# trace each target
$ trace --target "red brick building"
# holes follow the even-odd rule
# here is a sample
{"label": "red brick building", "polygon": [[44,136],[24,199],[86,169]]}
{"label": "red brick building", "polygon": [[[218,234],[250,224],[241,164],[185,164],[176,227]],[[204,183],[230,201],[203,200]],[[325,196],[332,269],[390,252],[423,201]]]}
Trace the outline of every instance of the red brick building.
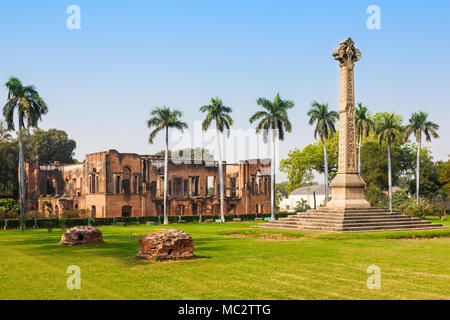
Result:
{"label": "red brick building", "polygon": [[[77,209],[89,209],[94,217],[134,217],[163,215],[164,159],[157,156],[120,153],[114,150],[86,155],[85,161],[81,164],[64,165],[57,163],[50,165],[41,164],[37,157],[27,162],[25,168],[26,174],[27,206],[28,210],[37,210],[43,213],[48,212],[43,201],[51,202],[53,212],[59,216],[64,210]],[[220,214],[219,166],[217,161],[192,161],[176,162],[169,160],[169,178],[168,191],[169,215],[197,215]],[[270,159],[241,161],[236,164],[224,164],[225,194],[225,213],[231,214],[270,213]]]}

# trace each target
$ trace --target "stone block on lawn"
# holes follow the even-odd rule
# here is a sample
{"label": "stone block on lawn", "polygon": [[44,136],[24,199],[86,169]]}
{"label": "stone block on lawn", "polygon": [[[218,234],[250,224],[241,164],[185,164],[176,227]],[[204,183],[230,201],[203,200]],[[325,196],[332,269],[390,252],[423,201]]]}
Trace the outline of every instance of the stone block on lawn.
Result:
{"label": "stone block on lawn", "polygon": [[139,240],[139,250],[135,257],[151,260],[169,260],[190,259],[195,258],[193,253],[194,249],[192,237],[187,233],[177,229],[167,229],[144,235]]}
{"label": "stone block on lawn", "polygon": [[59,245],[64,246],[70,246],[88,244],[99,244],[104,242],[102,236],[102,232],[96,228],[92,226],[75,226],[67,231],[63,234]]}

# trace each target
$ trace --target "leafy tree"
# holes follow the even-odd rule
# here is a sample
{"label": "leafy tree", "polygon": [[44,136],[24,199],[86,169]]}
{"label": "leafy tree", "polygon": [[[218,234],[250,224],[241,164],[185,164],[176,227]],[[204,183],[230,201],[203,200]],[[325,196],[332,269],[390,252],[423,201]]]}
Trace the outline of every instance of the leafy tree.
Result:
{"label": "leafy tree", "polygon": [[445,161],[447,162],[442,162],[440,165],[439,181],[442,185],[442,187],[446,197],[448,197],[449,194],[450,196],[450,160]]}
{"label": "leafy tree", "polygon": [[47,113],[48,109],[46,104],[40,96],[34,86],[23,86],[19,79],[12,77],[5,84],[8,90],[8,99],[3,109],[3,113],[9,130],[14,130],[14,115],[17,110],[19,126],[18,128],[19,148],[20,200],[21,231],[24,231],[25,227],[24,221],[25,209],[25,196],[24,157],[22,135],[22,130],[26,124],[29,127],[37,127],[38,123],[41,119],[41,117]]}
{"label": "leafy tree", "polygon": [[18,167],[17,162],[18,154],[18,150],[14,143],[14,139],[5,127],[3,123],[4,122],[0,122],[0,194],[7,194],[16,196],[18,191],[18,183],[17,179]]}
{"label": "leafy tree", "polygon": [[[314,172],[324,173],[324,150],[322,141],[317,141],[316,143],[308,145],[301,150],[296,148],[290,151],[287,158],[280,161],[280,171],[281,171],[287,174],[288,181],[287,190],[289,193],[296,189],[313,183]],[[326,139],[326,148],[328,156],[327,161],[329,175],[328,180],[333,179],[338,169],[338,155],[339,145],[338,141],[339,137],[336,133],[332,138]]]}
{"label": "leafy tree", "polygon": [[271,168],[271,219],[272,221],[276,220],[275,209],[275,143],[277,138],[280,140],[284,140],[285,131],[287,132],[291,132],[292,126],[288,116],[288,109],[294,108],[294,102],[281,99],[280,95],[278,92],[273,101],[265,98],[258,98],[256,103],[264,109],[256,112],[249,120],[252,123],[259,120],[256,129],[256,133],[262,133],[264,142],[267,142],[269,130],[271,130],[272,143]]}
{"label": "leafy tree", "polygon": [[326,145],[326,140],[334,135],[336,131],[335,126],[335,122],[338,120],[339,116],[337,112],[328,110],[328,104],[321,104],[316,101],[312,102],[311,108],[307,114],[309,117],[309,124],[312,125],[316,122],[316,126],[314,132],[314,136],[315,138],[319,137],[323,144],[324,155],[324,159],[325,189],[325,205],[329,199],[329,190],[328,185],[329,181],[328,176],[328,163]]}
{"label": "leafy tree", "polygon": [[389,210],[392,211],[392,192],[391,155],[391,144],[395,142],[398,138],[399,134],[403,129],[400,124],[396,121],[396,117],[395,113],[390,114],[385,112],[377,123],[376,121],[376,132],[379,137],[379,141],[380,147],[384,142],[387,148],[388,168],[388,184],[389,206]]}
{"label": "leafy tree", "polygon": [[36,129],[29,138],[29,156],[34,155],[38,155],[41,162],[44,163],[49,164],[55,161],[58,161],[65,164],[70,164],[75,162],[74,155],[74,151],[76,147],[76,142],[68,137],[67,133],[62,130],[53,129],[45,130]]}
{"label": "leafy tree", "polygon": [[[33,155],[38,155],[40,159],[43,163],[50,163],[56,161],[63,163],[75,163],[78,161],[72,157],[76,146],[76,142],[68,138],[67,133],[61,130],[53,129],[46,131],[38,129],[32,131],[24,127],[22,131],[23,148],[25,160],[29,160]],[[19,144],[18,137],[14,137],[9,134],[4,127],[3,122],[0,121],[0,193],[11,195],[15,197],[18,195],[18,181],[17,177],[18,173],[18,156]]]}
{"label": "leafy tree", "polygon": [[287,190],[287,188],[288,182],[282,182],[280,183],[276,183],[275,186],[275,199],[276,207],[279,207],[281,199],[283,198],[287,198],[289,194]]}
{"label": "leafy tree", "polygon": [[439,126],[432,122],[427,120],[428,114],[424,112],[420,111],[417,113],[413,113],[409,121],[410,123],[406,126],[405,133],[405,140],[409,139],[410,135],[414,135],[418,144],[417,149],[417,154],[416,177],[416,202],[419,203],[420,176],[420,154],[422,142],[422,134],[424,134],[427,141],[431,141],[431,137],[438,138],[439,136],[437,133]]}
{"label": "leafy tree", "polygon": [[[441,189],[442,185],[439,179],[441,168],[441,162],[434,162],[431,153],[428,149],[422,148],[420,154],[420,162],[419,166],[421,169],[419,175],[419,179],[421,187],[421,195],[427,199],[431,200],[438,195],[439,190]],[[409,191],[412,195],[417,192],[417,175],[416,178],[409,181]],[[417,203],[417,197],[416,200]]]}
{"label": "leafy tree", "polygon": [[164,224],[168,224],[167,200],[168,178],[168,155],[169,151],[168,142],[168,136],[169,128],[173,128],[179,130],[183,132],[188,126],[185,122],[181,121],[182,113],[177,110],[172,110],[167,107],[156,107],[151,113],[151,118],[147,122],[148,128],[152,130],[149,136],[149,143],[153,144],[155,138],[157,134],[161,131],[165,131],[165,143],[166,141],[165,150],[164,185]]}
{"label": "leafy tree", "polygon": [[374,122],[369,116],[368,108],[363,106],[362,103],[358,103],[358,107],[357,107],[355,116],[356,122],[356,132],[359,138],[358,137],[359,142],[358,147],[358,172],[361,176],[361,159],[362,137],[364,136],[368,136],[370,132],[374,129]]}
{"label": "leafy tree", "polygon": [[214,120],[215,122],[216,130],[217,148],[218,152],[220,183],[220,199],[221,219],[223,223],[225,222],[224,207],[224,187],[223,166],[222,155],[220,141],[220,136],[226,128],[228,137],[230,128],[233,124],[233,120],[230,115],[232,109],[224,105],[223,104],[222,100],[218,98],[211,98],[211,104],[202,106],[200,109],[201,112],[206,113],[206,117],[202,124],[202,130],[207,131]]}

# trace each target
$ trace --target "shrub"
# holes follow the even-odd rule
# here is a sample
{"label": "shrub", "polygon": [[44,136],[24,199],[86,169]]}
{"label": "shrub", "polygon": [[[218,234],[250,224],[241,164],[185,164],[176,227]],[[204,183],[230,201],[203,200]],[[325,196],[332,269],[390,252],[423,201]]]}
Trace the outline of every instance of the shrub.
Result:
{"label": "shrub", "polygon": [[17,219],[19,214],[13,211],[8,211],[3,208],[4,207],[0,207],[0,219]]}
{"label": "shrub", "polygon": [[422,198],[418,204],[415,199],[412,198],[401,206],[400,211],[403,215],[404,214],[414,217],[419,217],[421,218],[433,214],[433,208],[431,204],[426,200]]}
{"label": "shrub", "polygon": [[69,209],[71,210],[66,210],[62,212],[61,217],[65,219],[84,219],[89,218],[91,217],[90,212],[90,210],[84,209],[78,210],[80,209]]}
{"label": "shrub", "polygon": [[27,212],[25,216],[27,220],[28,219],[41,219],[46,218],[45,215],[46,214],[41,213],[38,211],[30,211],[28,212]]}
{"label": "shrub", "polygon": [[17,214],[20,212],[20,208],[16,201],[14,199],[8,198],[4,198],[6,199],[0,199],[0,209],[2,209],[6,212],[9,212],[13,214]]}
{"label": "shrub", "polygon": [[436,200],[438,201],[433,201],[432,204],[433,215],[440,217],[444,217],[446,214],[445,205],[446,204],[442,201]]}
{"label": "shrub", "polygon": [[305,199],[301,199],[301,201],[297,201],[297,207],[295,208],[295,212],[305,212],[310,209],[312,208],[307,204],[307,200]]}
{"label": "shrub", "polygon": [[365,192],[365,196],[366,200],[370,203],[371,206],[380,206],[383,201],[386,197],[378,188],[378,187],[372,184],[366,188]]}

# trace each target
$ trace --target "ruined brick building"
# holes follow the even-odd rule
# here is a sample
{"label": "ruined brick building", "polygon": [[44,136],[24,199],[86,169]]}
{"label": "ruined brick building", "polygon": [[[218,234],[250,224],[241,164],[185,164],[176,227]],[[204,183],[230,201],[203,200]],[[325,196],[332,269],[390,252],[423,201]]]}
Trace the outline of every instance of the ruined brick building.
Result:
{"label": "ruined brick building", "polygon": [[[26,174],[27,206],[28,210],[35,210],[45,213],[49,211],[44,203],[51,203],[52,213],[59,216],[64,210],[77,209],[89,209],[93,217],[124,217],[163,216],[164,158],[156,156],[120,153],[115,150],[89,154],[82,164],[62,164],[56,163],[49,165],[41,164],[37,156],[27,162],[25,168]],[[168,195],[169,215],[197,215],[220,214],[219,166],[217,161],[203,161],[199,164],[192,161],[180,163],[169,160],[169,174]],[[225,213],[232,214],[270,213],[270,159],[241,161],[236,164],[224,164],[225,194]]]}

